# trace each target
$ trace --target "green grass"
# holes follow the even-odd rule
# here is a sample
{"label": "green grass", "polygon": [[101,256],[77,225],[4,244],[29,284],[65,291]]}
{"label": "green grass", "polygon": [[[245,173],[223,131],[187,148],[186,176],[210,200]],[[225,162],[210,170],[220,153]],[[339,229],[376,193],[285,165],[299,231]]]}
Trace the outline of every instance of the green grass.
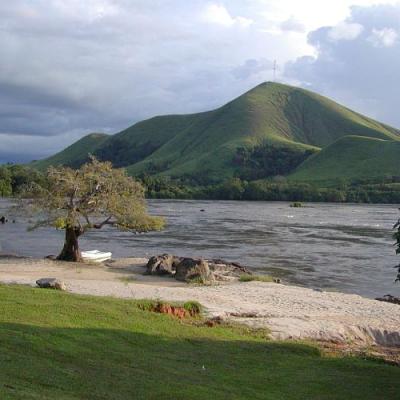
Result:
{"label": "green grass", "polygon": [[201,304],[196,301],[188,301],[183,304],[183,308],[191,314],[189,315],[199,315],[203,312],[203,308]]}
{"label": "green grass", "polygon": [[260,281],[261,282],[274,282],[274,278],[272,276],[266,275],[256,275],[244,274],[240,276],[239,281],[242,282]]}
{"label": "green grass", "polygon": [[373,361],[356,358],[331,358],[321,355],[317,348],[303,344],[268,342],[262,336],[245,329],[221,326],[210,328],[180,321],[168,316],[140,310],[137,302],[108,298],[83,297],[49,290],[12,286],[0,286],[0,399],[55,399],[59,400],[96,399],[269,399],[273,400],[376,399],[398,399],[399,368]]}
{"label": "green grass", "polygon": [[142,121],[117,134],[104,139],[93,147],[79,142],[49,159],[36,163],[36,167],[63,162],[69,158],[75,163],[90,151],[106,157],[116,165],[127,167],[128,172],[133,175],[141,173],[152,167],[150,173],[178,177],[186,174],[206,177],[212,180],[222,180],[232,177],[239,168],[233,162],[237,147],[252,147],[265,143],[301,150],[325,148],[342,137],[349,135],[356,135],[387,140],[400,140],[400,131],[354,112],[324,97],[306,90],[276,83],[267,82],[256,87],[216,110],[194,114],[161,116]]}
{"label": "green grass", "polygon": [[305,181],[314,181],[322,184],[334,180],[340,179],[349,180],[360,178],[372,178],[388,176],[400,176],[400,141],[382,140],[358,136],[348,136],[340,139],[320,152],[312,156],[300,165],[296,172],[290,175],[290,180]]}

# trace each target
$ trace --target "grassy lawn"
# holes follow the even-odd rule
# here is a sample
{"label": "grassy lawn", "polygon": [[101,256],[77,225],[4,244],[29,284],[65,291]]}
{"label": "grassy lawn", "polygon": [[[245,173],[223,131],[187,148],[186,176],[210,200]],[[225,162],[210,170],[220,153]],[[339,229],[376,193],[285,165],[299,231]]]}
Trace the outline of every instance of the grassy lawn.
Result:
{"label": "grassy lawn", "polygon": [[0,399],[213,399],[320,399],[368,400],[373,399],[399,399],[400,368],[373,361],[351,358],[332,358],[321,356],[317,349],[306,345],[269,342],[261,336],[244,329],[218,326],[211,328],[180,321],[172,317],[140,310],[137,302],[114,299],[78,296],[48,290],[14,286],[0,286]]}

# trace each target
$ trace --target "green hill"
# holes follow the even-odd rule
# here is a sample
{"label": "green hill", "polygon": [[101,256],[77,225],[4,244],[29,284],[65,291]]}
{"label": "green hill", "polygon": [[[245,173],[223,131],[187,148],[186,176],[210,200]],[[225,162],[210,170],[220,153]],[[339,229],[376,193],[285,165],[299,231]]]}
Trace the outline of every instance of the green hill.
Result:
{"label": "green hill", "polygon": [[77,167],[86,161],[89,154],[94,154],[101,144],[104,143],[109,136],[101,133],[90,133],[62,151],[46,159],[39,161],[34,161],[30,165],[40,170],[44,170],[53,165],[67,165],[73,167]]}
{"label": "green hill", "polygon": [[381,177],[385,175],[400,176],[400,141],[393,141],[370,138],[358,136],[347,136],[340,139],[309,158],[304,162],[300,166],[294,173],[290,175],[290,180],[322,182],[333,181],[338,179],[373,178]]}
{"label": "green hill", "polygon": [[251,180],[277,175],[287,175],[310,155],[348,135],[354,135],[391,141],[400,140],[400,131],[354,112],[324,97],[306,90],[285,85],[268,82],[258,86],[216,110],[196,114],[160,116],[140,122],[117,134],[90,142],[90,146],[79,141],[62,152],[50,158],[36,163],[36,167],[41,168],[50,164],[65,164],[75,166],[83,161],[89,151],[95,154],[99,159],[112,161],[115,166],[127,167],[129,174],[136,175],[142,173],[175,177],[187,176],[207,179],[211,181],[220,181],[236,175]]}

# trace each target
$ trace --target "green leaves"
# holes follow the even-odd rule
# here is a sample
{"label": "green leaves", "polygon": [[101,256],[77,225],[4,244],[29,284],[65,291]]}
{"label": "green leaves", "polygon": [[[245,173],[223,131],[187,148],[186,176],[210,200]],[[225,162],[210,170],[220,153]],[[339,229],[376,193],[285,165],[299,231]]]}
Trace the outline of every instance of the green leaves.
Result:
{"label": "green leaves", "polygon": [[142,232],[162,229],[164,225],[164,219],[150,216],[147,212],[144,187],[132,178],[126,175],[125,169],[114,169],[110,162],[101,162],[91,155],[90,161],[77,170],[66,167],[50,167],[47,172],[47,185],[43,187],[37,184],[26,186],[21,197],[24,207],[35,211],[35,215],[40,215],[42,220],[48,221],[48,225],[61,229],[68,227],[76,227],[85,230],[93,228],[99,229],[105,225],[112,225],[122,229]]}

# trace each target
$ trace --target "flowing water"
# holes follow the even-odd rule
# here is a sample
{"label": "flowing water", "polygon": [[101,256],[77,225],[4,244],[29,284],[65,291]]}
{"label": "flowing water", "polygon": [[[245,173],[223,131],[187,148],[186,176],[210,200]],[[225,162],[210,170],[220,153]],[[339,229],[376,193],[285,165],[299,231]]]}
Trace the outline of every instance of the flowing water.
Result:
{"label": "flowing water", "polygon": [[[81,240],[81,248],[112,251],[114,257],[148,257],[155,254],[168,253],[184,256],[201,256],[207,258],[221,258],[242,263],[262,272],[271,273],[288,282],[321,289],[355,293],[371,297],[387,294],[400,295],[400,284],[394,284],[395,271],[392,267],[400,262],[399,257],[395,257],[392,236],[392,227],[399,214],[396,206],[389,205],[318,204],[312,203],[303,208],[290,208],[288,203],[277,202],[189,201],[153,200],[149,202],[151,213],[166,216],[167,227],[164,231],[137,235],[126,232],[119,232],[108,227],[102,230],[89,232]],[[59,252],[63,239],[63,232],[48,228],[41,228],[33,232],[27,232],[28,221],[22,217],[15,215],[16,222],[0,225],[0,252],[39,257]],[[10,202],[0,199],[0,215],[5,214]]]}

